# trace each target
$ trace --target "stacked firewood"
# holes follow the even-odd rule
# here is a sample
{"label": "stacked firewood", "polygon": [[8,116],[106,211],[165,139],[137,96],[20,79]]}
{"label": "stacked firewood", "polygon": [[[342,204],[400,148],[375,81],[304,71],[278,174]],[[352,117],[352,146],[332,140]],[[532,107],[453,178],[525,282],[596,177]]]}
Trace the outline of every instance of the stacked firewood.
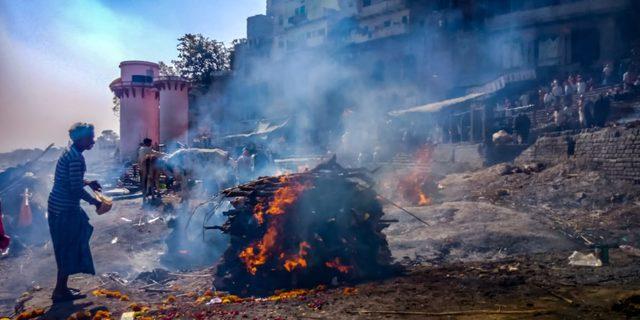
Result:
{"label": "stacked firewood", "polygon": [[381,231],[389,224],[381,219],[384,213],[369,179],[363,172],[344,169],[336,163],[335,158],[309,171],[275,177],[262,177],[255,181],[222,191],[231,202],[234,208],[224,214],[229,218],[219,229],[230,236],[230,245],[218,265],[214,281],[214,287],[240,295],[269,295],[278,289],[309,288],[322,284],[350,283],[387,276],[391,271],[391,256],[385,236]]}

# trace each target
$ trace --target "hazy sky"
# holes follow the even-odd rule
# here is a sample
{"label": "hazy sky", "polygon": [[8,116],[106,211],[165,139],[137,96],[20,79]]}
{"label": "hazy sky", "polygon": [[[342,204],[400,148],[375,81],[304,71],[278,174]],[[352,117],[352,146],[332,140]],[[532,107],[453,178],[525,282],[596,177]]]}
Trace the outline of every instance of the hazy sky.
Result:
{"label": "hazy sky", "polygon": [[119,75],[118,63],[123,60],[169,61],[176,58],[177,38],[186,33],[200,33],[211,38],[230,43],[233,39],[246,37],[246,17],[265,12],[265,0],[75,0],[0,0],[0,152],[18,148],[43,147],[52,142],[66,146],[68,126],[77,121],[93,122],[99,132],[105,129],[118,130],[118,121],[110,109],[112,95],[107,85]]}

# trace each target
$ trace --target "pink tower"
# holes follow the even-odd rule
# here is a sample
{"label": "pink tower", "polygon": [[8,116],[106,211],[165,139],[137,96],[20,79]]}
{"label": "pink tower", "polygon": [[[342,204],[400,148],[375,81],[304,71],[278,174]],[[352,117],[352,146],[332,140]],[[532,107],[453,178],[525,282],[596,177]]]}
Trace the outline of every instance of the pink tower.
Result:
{"label": "pink tower", "polygon": [[188,105],[188,94],[190,87],[188,81],[178,76],[167,76],[156,79],[154,84],[159,92],[160,102],[160,142],[170,148],[173,143],[177,142],[187,146],[188,142],[189,114]]}
{"label": "pink tower", "polygon": [[113,81],[109,87],[120,100],[120,154],[121,160],[135,160],[139,145],[145,137],[152,139],[155,145],[159,140],[159,95],[154,85],[154,80],[158,78],[159,70],[158,64],[144,61],[124,61],[120,63],[121,77]]}

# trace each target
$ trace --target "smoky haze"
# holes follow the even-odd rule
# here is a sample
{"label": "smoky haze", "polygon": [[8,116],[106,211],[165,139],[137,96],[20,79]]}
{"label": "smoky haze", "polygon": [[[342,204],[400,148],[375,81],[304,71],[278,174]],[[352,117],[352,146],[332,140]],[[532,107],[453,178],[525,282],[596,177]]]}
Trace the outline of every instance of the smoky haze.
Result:
{"label": "smoky haze", "polygon": [[0,152],[27,147],[44,147],[51,142],[65,147],[68,140],[67,129],[73,123],[81,120],[94,123],[98,131],[114,127],[117,120],[110,109],[111,99],[109,91],[97,89],[89,73],[84,73],[68,64],[31,49],[12,39],[0,29],[0,101]]}
{"label": "smoky haze", "polygon": [[[196,129],[209,128],[219,136],[248,131],[247,121],[265,119],[274,123],[289,119],[283,139],[259,141],[281,156],[313,154],[337,153],[339,161],[346,163],[356,159],[364,152],[368,157],[374,152],[391,155],[397,153],[403,145],[425,143],[435,135],[433,123],[427,114],[414,114],[390,118],[389,111],[411,107],[467,94],[466,89],[493,81],[502,74],[504,61],[510,54],[504,47],[505,40],[518,39],[523,36],[518,30],[519,21],[510,21],[511,31],[486,31],[480,24],[484,18],[492,16],[492,12],[485,12],[472,23],[465,19],[462,10],[450,9],[447,17],[431,13],[430,4],[413,2],[416,10],[424,10],[415,17],[426,21],[408,21],[403,34],[355,44],[348,42],[359,29],[352,18],[345,18],[326,31],[325,43],[321,46],[276,49],[278,38],[271,43],[264,43],[266,50],[252,39],[236,48],[236,63],[230,80],[223,85],[214,81],[213,92],[197,97],[191,105],[202,117]],[[282,55],[273,54],[284,51]]]}
{"label": "smoky haze", "polygon": [[[354,160],[360,152],[370,153],[374,150],[394,153],[404,130],[420,131],[424,143],[430,133],[430,128],[417,128],[413,119],[388,117],[387,113],[392,110],[414,106],[446,97],[450,92],[439,87],[442,83],[453,83],[455,67],[447,58],[437,56],[429,57],[429,66],[417,65],[415,57],[424,53],[422,44],[425,38],[440,36],[426,29],[410,34],[405,34],[401,38],[376,40],[375,44],[350,45],[341,41],[349,37],[352,31],[346,28],[328,31],[326,45],[287,51],[283,57],[267,57],[251,54],[252,47],[245,44],[237,48],[237,64],[234,68],[233,75],[224,89],[197,97],[192,105],[202,116],[198,128],[211,128],[221,136],[242,132],[249,128],[240,124],[248,120],[266,119],[274,123],[289,119],[282,138],[272,141],[266,140],[262,142],[279,155],[323,154],[327,152],[338,153],[338,160]],[[495,55],[487,54],[480,65],[475,66],[474,73],[480,75],[490,69],[495,59]],[[486,50],[489,54],[494,45],[488,43]],[[214,80],[213,91],[217,88]]]}
{"label": "smoky haze", "polygon": [[119,76],[118,64],[125,60],[168,61],[175,55],[177,38],[188,32],[209,34],[225,43],[244,36],[244,17],[264,11],[263,1],[214,1],[185,4],[171,1],[161,2],[149,0],[131,2],[91,0],[66,0],[64,5],[44,0],[28,1],[0,1],[0,138],[0,153],[17,148],[41,148],[53,142],[60,146],[67,146],[67,130],[75,121],[93,122],[98,132],[108,129],[118,131],[118,118],[112,113],[112,95],[108,87],[109,83]]}

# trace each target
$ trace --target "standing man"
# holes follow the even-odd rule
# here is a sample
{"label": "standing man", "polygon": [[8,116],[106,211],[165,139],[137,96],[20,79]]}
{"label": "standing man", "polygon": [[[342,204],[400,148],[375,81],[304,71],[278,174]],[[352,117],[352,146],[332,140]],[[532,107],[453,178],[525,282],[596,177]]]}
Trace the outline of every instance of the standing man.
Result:
{"label": "standing man", "polygon": [[528,116],[522,113],[515,118],[514,123],[514,127],[515,131],[520,138],[520,143],[523,144],[528,144],[529,139],[529,135],[531,126],[531,122]]}
{"label": "standing man", "polygon": [[158,190],[158,184],[156,171],[153,167],[155,158],[162,156],[162,153],[155,151],[152,147],[152,139],[146,137],[138,150],[138,158],[137,158],[140,174],[140,178],[143,195],[143,200],[153,191]]}
{"label": "standing man", "polygon": [[56,168],[53,188],[48,198],[48,220],[57,266],[57,283],[51,297],[54,303],[73,300],[84,297],[67,286],[68,276],[79,273],[95,274],[89,243],[93,228],[88,222],[89,218],[80,206],[80,199],[100,208],[101,202],[88,193],[83,187],[88,186],[95,191],[101,190],[100,184],[96,181],[87,181],[83,179],[86,169],[85,161],[82,152],[90,149],[95,145],[93,125],[85,123],[76,123],[69,130],[69,135],[73,143],[60,157],[57,163]]}

